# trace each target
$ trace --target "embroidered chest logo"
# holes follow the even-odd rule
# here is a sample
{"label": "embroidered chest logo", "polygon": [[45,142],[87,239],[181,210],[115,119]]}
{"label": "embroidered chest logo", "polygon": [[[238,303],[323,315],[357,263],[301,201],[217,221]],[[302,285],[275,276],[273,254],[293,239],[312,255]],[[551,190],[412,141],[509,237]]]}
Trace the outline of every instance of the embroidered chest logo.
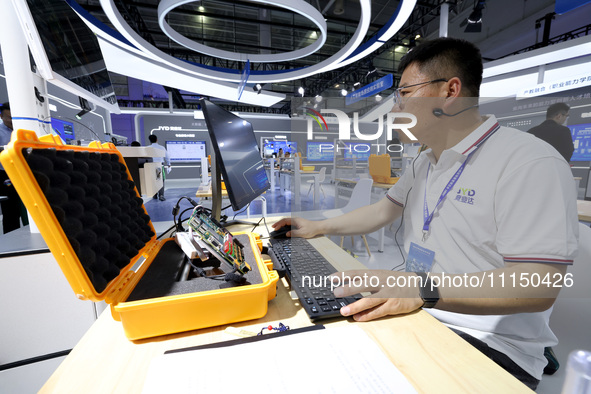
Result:
{"label": "embroidered chest logo", "polygon": [[465,203],[472,205],[474,205],[475,201],[475,197],[476,191],[472,189],[464,188],[459,188],[455,197],[455,200],[460,202]]}

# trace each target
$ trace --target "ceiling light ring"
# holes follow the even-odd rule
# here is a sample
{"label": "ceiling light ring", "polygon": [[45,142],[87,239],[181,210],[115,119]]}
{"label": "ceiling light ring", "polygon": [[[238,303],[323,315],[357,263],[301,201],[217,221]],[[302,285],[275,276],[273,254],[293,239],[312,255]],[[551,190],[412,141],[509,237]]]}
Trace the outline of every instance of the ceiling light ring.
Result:
{"label": "ceiling light ring", "polygon": [[325,18],[316,8],[302,0],[244,0],[250,2],[268,4],[294,12],[306,18],[315,24],[320,32],[319,38],[314,41],[314,43],[302,48],[292,51],[275,54],[252,54],[242,53],[218,49],[196,42],[182,35],[172,28],[166,21],[166,16],[173,10],[182,5],[194,2],[195,0],[161,0],[158,6],[158,22],[161,29],[170,39],[187,48],[200,53],[214,57],[229,60],[246,62],[248,60],[259,63],[268,63],[289,61],[301,58],[315,53],[325,44],[327,37],[327,24]]}
{"label": "ceiling light ring", "polygon": [[[140,51],[145,56],[186,73],[213,80],[240,83],[240,70],[221,68],[214,68],[187,62],[167,54],[149,43],[130,27],[116,7],[113,0],[99,0],[106,15],[116,29],[132,46],[134,51]],[[289,81],[304,78],[311,75],[332,70],[342,66],[341,62],[353,53],[361,44],[369,28],[371,13],[371,0],[360,0],[361,11],[360,16],[360,21],[356,30],[349,42],[335,54],[319,63],[309,66],[288,71],[282,70],[256,73],[252,70],[248,83],[265,83]],[[130,46],[127,42],[124,46]]]}
{"label": "ceiling light ring", "polygon": [[410,16],[415,7],[417,0],[403,0],[400,1],[396,10],[386,24],[363,44],[356,49],[348,58],[339,63],[338,67],[341,67],[350,64],[363,58],[375,51],[383,45],[399,31]]}

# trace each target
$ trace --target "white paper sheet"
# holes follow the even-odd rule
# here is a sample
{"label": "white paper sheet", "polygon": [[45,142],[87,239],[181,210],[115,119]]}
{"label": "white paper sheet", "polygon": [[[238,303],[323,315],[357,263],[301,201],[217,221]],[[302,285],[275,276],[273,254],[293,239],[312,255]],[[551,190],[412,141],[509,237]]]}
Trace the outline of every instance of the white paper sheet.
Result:
{"label": "white paper sheet", "polygon": [[368,335],[357,326],[349,326],[304,332],[256,342],[212,349],[202,349],[159,356],[152,361],[143,390],[143,394],[183,393],[298,393],[417,393],[413,387]]}

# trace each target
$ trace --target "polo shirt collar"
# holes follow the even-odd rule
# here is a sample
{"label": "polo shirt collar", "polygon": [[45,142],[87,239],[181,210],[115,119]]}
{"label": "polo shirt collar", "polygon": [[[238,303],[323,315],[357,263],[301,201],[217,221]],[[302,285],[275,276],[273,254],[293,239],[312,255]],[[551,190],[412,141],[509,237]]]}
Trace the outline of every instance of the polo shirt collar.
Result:
{"label": "polo shirt collar", "polygon": [[494,115],[487,115],[488,118],[477,128],[457,144],[450,149],[459,154],[467,156],[474,151],[498,130],[500,126]]}
{"label": "polo shirt collar", "polygon": [[[442,158],[446,157],[453,160],[459,160],[463,157],[466,157],[475,150],[499,129],[499,125],[494,115],[487,115],[487,119],[477,128],[453,147],[442,152],[439,162]],[[425,153],[432,165],[436,165],[438,162],[433,154],[431,148],[425,152]]]}

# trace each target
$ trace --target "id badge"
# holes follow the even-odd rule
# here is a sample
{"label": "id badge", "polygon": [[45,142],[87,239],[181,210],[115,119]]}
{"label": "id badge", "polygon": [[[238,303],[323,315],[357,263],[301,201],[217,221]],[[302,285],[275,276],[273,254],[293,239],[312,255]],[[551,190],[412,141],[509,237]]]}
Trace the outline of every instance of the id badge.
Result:
{"label": "id badge", "polygon": [[431,250],[425,248],[418,245],[413,242],[411,242],[410,248],[407,260],[406,267],[406,272],[430,272],[434,261],[435,252]]}

